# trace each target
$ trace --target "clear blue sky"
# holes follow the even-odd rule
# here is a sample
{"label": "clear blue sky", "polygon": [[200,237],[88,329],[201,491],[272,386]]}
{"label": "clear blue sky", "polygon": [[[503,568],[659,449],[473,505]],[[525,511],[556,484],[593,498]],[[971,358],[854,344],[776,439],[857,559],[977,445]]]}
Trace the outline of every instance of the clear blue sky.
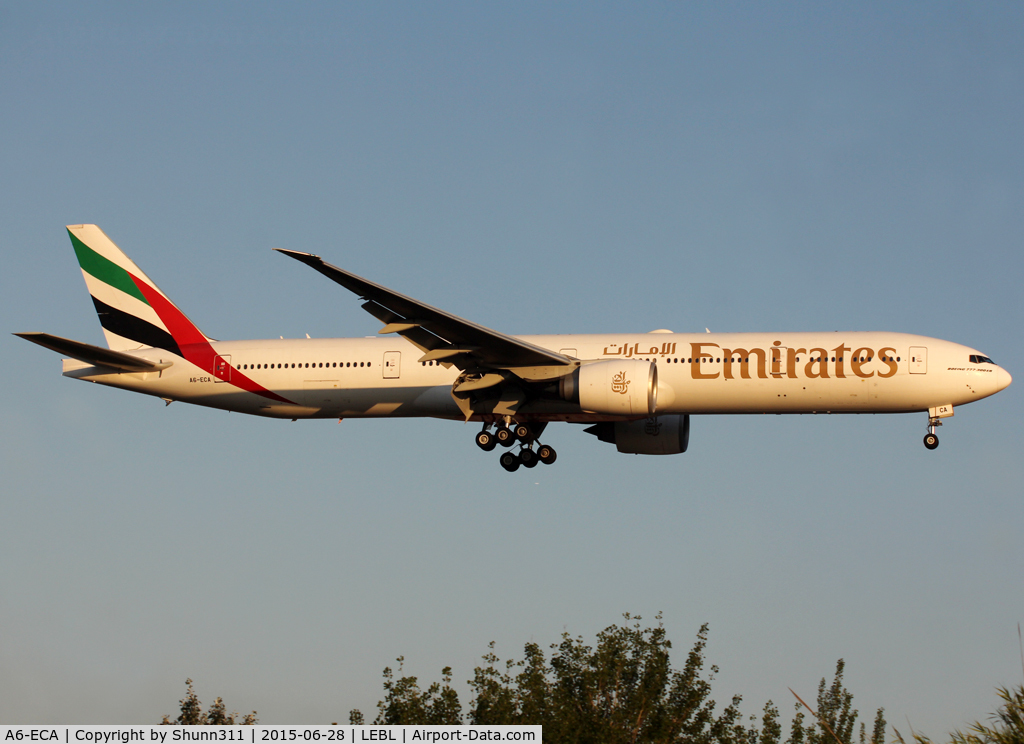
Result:
{"label": "clear blue sky", "polygon": [[699,4],[501,4],[0,3],[0,313],[4,332],[45,331],[97,344],[103,339],[63,225],[95,221],[208,333],[219,338],[366,336],[379,328],[352,296],[269,248],[307,250],[393,288],[505,332],[889,330],[926,334],[978,347],[1018,377],[1000,396],[957,410],[934,453],[921,446],[926,416],[697,417],[687,455],[631,458],[567,425],[552,430],[558,465],[508,475],[472,444],[472,426],[434,421],[279,422],[190,408],[61,378],[59,357],[8,335],[0,337],[0,396],[0,722],[155,722],[173,711],[191,676],[204,703],[216,696],[271,723],[343,722],[352,706],[372,712],[383,667],[403,653],[407,671],[432,680],[449,664],[461,688],[491,639],[502,657],[519,656],[524,642],[555,643],[563,629],[588,638],[626,613],[663,614],[681,662],[701,622],[709,621],[718,700],[740,693],[753,714],[771,697],[789,717],[790,687],[809,696],[842,656],[861,712],[885,705],[891,721],[938,736],[992,710],[995,686],[1021,682],[1016,623],[1024,621],[1023,284],[1024,276],[1024,6],[1018,3]]}

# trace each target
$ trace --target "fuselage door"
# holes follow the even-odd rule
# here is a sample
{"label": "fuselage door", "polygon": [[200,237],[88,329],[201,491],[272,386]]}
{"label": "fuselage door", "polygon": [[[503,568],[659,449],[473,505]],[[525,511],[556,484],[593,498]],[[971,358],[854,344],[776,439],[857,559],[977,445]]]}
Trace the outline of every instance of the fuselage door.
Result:
{"label": "fuselage door", "polygon": [[221,356],[219,355],[214,358],[214,380],[216,383],[225,382],[231,382],[231,372],[230,355]]}
{"label": "fuselage door", "polygon": [[398,379],[400,376],[400,360],[401,352],[395,351],[384,352],[383,363],[383,377],[386,379]]}
{"label": "fuselage door", "polygon": [[567,348],[563,349],[559,349],[559,353],[573,358],[577,358],[578,354],[577,349],[573,348]]}
{"label": "fuselage door", "polygon": [[775,377],[780,377],[785,376],[786,372],[785,361],[786,347],[780,347],[774,346],[769,349],[769,370],[771,375]]}
{"label": "fuselage door", "polygon": [[913,374],[925,374],[927,371],[927,351],[926,347],[910,347],[909,352],[910,361],[909,364],[909,371]]}

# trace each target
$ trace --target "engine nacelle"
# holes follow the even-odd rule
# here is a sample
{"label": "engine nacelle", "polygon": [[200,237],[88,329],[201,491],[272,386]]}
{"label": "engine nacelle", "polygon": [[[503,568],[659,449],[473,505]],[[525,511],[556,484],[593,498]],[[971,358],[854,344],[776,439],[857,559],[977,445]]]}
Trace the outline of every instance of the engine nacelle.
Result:
{"label": "engine nacelle", "polygon": [[625,422],[605,422],[589,427],[586,431],[597,436],[600,440],[615,444],[620,453],[660,455],[679,454],[687,450],[690,426],[689,414],[656,416],[637,421]]}
{"label": "engine nacelle", "polygon": [[651,416],[656,412],[657,396],[657,369],[655,364],[646,360],[625,359],[585,364],[571,375],[560,379],[560,393],[563,398],[578,403],[583,411],[602,414],[628,416]]}

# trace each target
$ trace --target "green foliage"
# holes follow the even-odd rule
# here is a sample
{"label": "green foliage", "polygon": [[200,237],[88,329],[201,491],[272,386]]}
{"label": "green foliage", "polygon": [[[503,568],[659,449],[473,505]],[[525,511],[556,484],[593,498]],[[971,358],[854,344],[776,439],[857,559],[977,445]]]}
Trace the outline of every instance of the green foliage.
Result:
{"label": "green foliage", "polygon": [[[502,670],[491,647],[470,683],[474,695],[469,712],[470,724],[542,724],[547,740],[563,742],[609,742],[734,741],[755,744],[762,742],[758,728],[742,726],[738,696],[717,716],[710,683],[703,674],[707,627],[703,626],[681,672],[672,669],[670,659],[671,644],[660,621],[656,628],[643,628],[638,617],[626,615],[623,625],[613,625],[598,634],[594,648],[579,638],[564,634],[560,643],[553,644],[549,663],[537,644],[526,644],[523,660],[506,662]],[[777,744],[770,734],[763,744]]]}
{"label": "green foliage", "polygon": [[[819,683],[816,712],[809,709],[814,719],[811,723],[804,725],[805,717],[802,708],[805,703],[801,700],[796,705],[797,712],[791,724],[791,732],[787,744],[853,744],[853,736],[859,712],[852,707],[853,695],[845,687],[843,681],[845,662],[841,658],[837,663],[832,685],[827,686],[824,677]],[[883,709],[879,707],[874,720],[871,738],[867,738],[865,726],[861,724],[859,731],[859,744],[884,744],[886,723]]]}
{"label": "green foliage", "polygon": [[[435,681],[425,692],[421,691],[416,677],[406,676],[397,679],[389,666],[384,671],[385,698],[378,703],[378,715],[374,721],[375,725],[390,724],[442,725],[447,724],[457,725],[462,723],[462,709],[456,692],[451,686],[451,667],[446,667],[442,670],[443,686]],[[350,722],[354,716],[361,720],[363,715],[357,710],[350,712]],[[400,675],[403,669],[404,657],[398,657]]]}
{"label": "green foliage", "polygon": [[[1003,702],[990,718],[992,725],[979,722],[975,722],[964,732],[956,730],[950,734],[951,744],[1024,744],[1024,685],[1014,688],[997,687],[997,695]],[[913,731],[913,740],[919,744],[932,744],[932,739],[922,734]],[[907,744],[897,730],[896,737],[899,744]]]}
{"label": "green foliage", "polygon": [[180,714],[173,722],[168,715],[164,715],[161,721],[162,725],[253,725],[257,723],[256,710],[238,719],[238,712],[227,713],[225,704],[220,697],[216,698],[207,711],[203,711],[202,706],[194,690],[192,679],[186,679],[187,690],[186,695],[180,702]]}
{"label": "green foliage", "polygon": [[[378,705],[377,723],[467,723],[480,725],[542,724],[546,741],[573,744],[633,744],[637,742],[695,744],[783,744],[778,708],[770,700],[759,715],[744,719],[740,711],[741,698],[737,695],[719,712],[711,695],[716,666],[704,667],[708,627],[702,625],[681,669],[673,668],[670,657],[672,646],[658,615],[656,627],[643,627],[640,617],[625,614],[623,623],[600,631],[593,646],[567,633],[550,648],[549,657],[537,643],[526,643],[522,659],[501,662],[491,643],[469,683],[473,695],[465,717],[455,691],[450,685],[451,671],[445,668],[443,684],[434,683],[423,693],[416,678],[401,676],[402,657],[397,678],[390,668],[384,670],[385,698]],[[842,685],[843,661],[839,662],[831,687],[822,680],[817,701],[822,720],[804,725],[804,713],[798,713],[787,744],[834,744],[826,725],[841,733],[839,744],[851,744],[857,715],[852,706],[852,696]],[[870,741],[861,725],[860,744],[884,744],[885,721],[879,709]],[[350,721],[363,721],[361,712],[351,712]]]}
{"label": "green foliage", "polygon": [[952,744],[1024,744],[1024,686],[1019,686],[1014,689],[1002,687],[997,689],[997,695],[1004,702],[991,717],[994,725],[990,726],[979,722],[972,724],[966,733],[955,731],[952,735]]}

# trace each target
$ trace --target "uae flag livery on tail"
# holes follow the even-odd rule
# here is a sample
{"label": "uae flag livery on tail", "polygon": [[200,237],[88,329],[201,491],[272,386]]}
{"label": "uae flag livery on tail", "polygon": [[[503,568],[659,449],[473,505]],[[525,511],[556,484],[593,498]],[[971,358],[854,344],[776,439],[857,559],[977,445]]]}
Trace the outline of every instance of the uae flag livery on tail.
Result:
{"label": "uae flag livery on tail", "polygon": [[67,228],[103,329],[109,348],[114,351],[130,351],[146,347],[159,348],[180,356],[210,374],[242,389],[276,401],[291,402],[252,380],[225,362],[217,364],[217,354],[207,336],[156,286],[154,282],[95,225],[74,225]]}
{"label": "uae flag livery on tail", "polygon": [[109,348],[118,351],[125,351],[146,347],[161,348],[183,357],[188,357],[182,347],[187,344],[209,345],[209,340],[124,253],[95,225],[68,226],[68,232],[101,323]]}

